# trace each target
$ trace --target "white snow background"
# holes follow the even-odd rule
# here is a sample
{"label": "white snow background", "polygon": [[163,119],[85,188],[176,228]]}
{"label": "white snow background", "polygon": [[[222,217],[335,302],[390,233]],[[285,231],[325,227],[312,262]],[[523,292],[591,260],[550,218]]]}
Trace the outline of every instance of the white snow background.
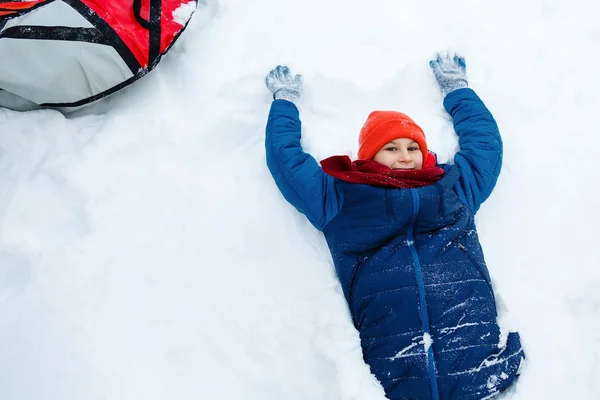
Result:
{"label": "white snow background", "polygon": [[508,400],[600,399],[600,293],[598,192],[600,144],[600,28],[597,2],[557,0],[482,2],[464,0],[421,2],[401,0],[210,0],[199,7],[188,28],[156,70],[126,90],[98,104],[66,117],[54,110],[19,113],[0,108],[0,400],[235,399],[382,400],[384,395],[362,360],[359,338],[353,327],[323,237],[280,196],[265,165],[264,130],[271,100],[263,77],[279,63],[304,76],[305,91],[300,101],[304,148],[318,159],[337,154],[356,155],[358,133],[370,110],[393,109],[407,113],[425,129],[430,146],[443,162],[451,160],[457,141],[428,63],[438,50],[457,51],[466,58],[469,82],[497,118],[505,145],[504,167],[495,191],[478,214],[478,228],[495,289],[505,304],[500,310],[504,324],[520,331],[528,360],[518,384],[503,397]]}

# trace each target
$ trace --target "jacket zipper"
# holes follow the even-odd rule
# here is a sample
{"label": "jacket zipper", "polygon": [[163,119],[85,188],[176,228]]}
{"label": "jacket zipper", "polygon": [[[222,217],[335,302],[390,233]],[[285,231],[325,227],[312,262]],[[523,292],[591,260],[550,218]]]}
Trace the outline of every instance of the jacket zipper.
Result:
{"label": "jacket zipper", "polygon": [[413,202],[413,214],[408,228],[407,237],[407,241],[414,265],[417,283],[419,298],[420,312],[422,323],[422,328],[424,332],[424,339],[427,352],[427,369],[429,374],[432,394],[431,400],[439,400],[437,380],[437,374],[435,368],[435,364],[431,339],[427,306],[425,295],[424,280],[419,258],[414,243],[414,227],[420,207],[420,200],[416,189],[410,189]]}

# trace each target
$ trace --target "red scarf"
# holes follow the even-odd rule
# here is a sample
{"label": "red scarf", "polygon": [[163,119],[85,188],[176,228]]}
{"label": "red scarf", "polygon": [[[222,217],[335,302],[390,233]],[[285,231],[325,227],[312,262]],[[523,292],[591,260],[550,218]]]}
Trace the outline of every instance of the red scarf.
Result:
{"label": "red scarf", "polygon": [[434,183],[440,179],[444,174],[444,170],[436,165],[436,158],[434,154],[429,152],[422,169],[418,170],[394,170],[384,165],[372,160],[359,160],[352,162],[348,156],[336,156],[330,157],[321,161],[321,165],[324,172],[334,177],[350,183],[356,183],[389,188],[412,188],[426,186]]}

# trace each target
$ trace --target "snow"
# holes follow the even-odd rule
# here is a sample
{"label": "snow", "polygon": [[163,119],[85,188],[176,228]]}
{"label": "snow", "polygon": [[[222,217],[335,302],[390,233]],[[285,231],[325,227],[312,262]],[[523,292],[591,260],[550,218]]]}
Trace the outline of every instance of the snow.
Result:
{"label": "snow", "polygon": [[189,1],[191,2],[181,4],[177,9],[173,11],[173,20],[183,26],[188,22],[197,7],[195,1]]}
{"label": "snow", "polygon": [[430,334],[428,333],[424,333],[423,338],[424,351],[427,352],[428,352],[430,348],[433,343],[433,340]]}
{"label": "snow", "polygon": [[518,383],[502,399],[600,399],[600,250],[596,242],[600,225],[595,184],[598,180],[600,81],[598,6],[592,1],[543,0],[484,3],[463,0],[420,3],[394,0],[276,0],[202,2],[183,35],[156,70],[120,94],[69,116],[50,110],[22,113],[0,109],[0,398],[4,400],[195,399],[349,399],[381,400],[384,395],[362,360],[359,338],[352,325],[323,237],[279,195],[264,163],[264,129],[271,100],[262,80],[273,66],[284,63],[303,75],[305,91],[299,103],[304,127],[303,145],[318,159],[337,154],[356,155],[358,131],[371,110],[392,109],[405,112],[425,129],[430,146],[444,162],[452,157],[457,142],[427,61],[439,50],[459,51],[466,59],[469,82],[493,112],[501,128],[505,146],[504,167],[496,189],[478,214],[477,225],[497,294],[501,297],[500,317],[506,326],[520,331],[528,359]]}
{"label": "snow", "polygon": [[[425,344],[424,343],[423,341],[419,342],[417,341],[412,343],[396,353],[394,356],[389,358],[389,359],[393,361],[394,360],[407,357],[411,357],[423,353],[415,352],[409,353],[409,351],[417,347],[421,344]],[[413,340],[417,339],[418,340],[419,338],[418,336],[417,338],[413,338]],[[424,350],[427,352],[428,348]],[[390,374],[389,372],[388,375]]]}

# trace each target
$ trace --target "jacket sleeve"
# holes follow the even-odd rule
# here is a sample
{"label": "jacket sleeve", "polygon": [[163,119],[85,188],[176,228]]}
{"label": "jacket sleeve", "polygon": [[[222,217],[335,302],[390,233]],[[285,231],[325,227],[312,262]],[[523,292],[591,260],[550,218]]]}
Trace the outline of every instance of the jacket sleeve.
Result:
{"label": "jacket sleeve", "polygon": [[280,191],[286,200],[309,219],[313,226],[322,231],[327,224],[341,209],[342,197],[338,192],[335,178],[324,173],[315,159],[303,151],[300,141],[301,137],[301,123],[298,110],[294,104],[285,100],[274,100],[271,106],[266,129],[266,155],[267,165]]}
{"label": "jacket sleeve", "polygon": [[459,196],[475,214],[480,206],[490,195],[495,185],[501,170],[503,150],[502,142],[498,127],[492,115],[474,91],[468,88],[452,91],[444,100],[444,107],[453,118],[454,128],[458,136],[460,150],[455,155],[454,162],[460,169],[460,178],[454,188]]}

